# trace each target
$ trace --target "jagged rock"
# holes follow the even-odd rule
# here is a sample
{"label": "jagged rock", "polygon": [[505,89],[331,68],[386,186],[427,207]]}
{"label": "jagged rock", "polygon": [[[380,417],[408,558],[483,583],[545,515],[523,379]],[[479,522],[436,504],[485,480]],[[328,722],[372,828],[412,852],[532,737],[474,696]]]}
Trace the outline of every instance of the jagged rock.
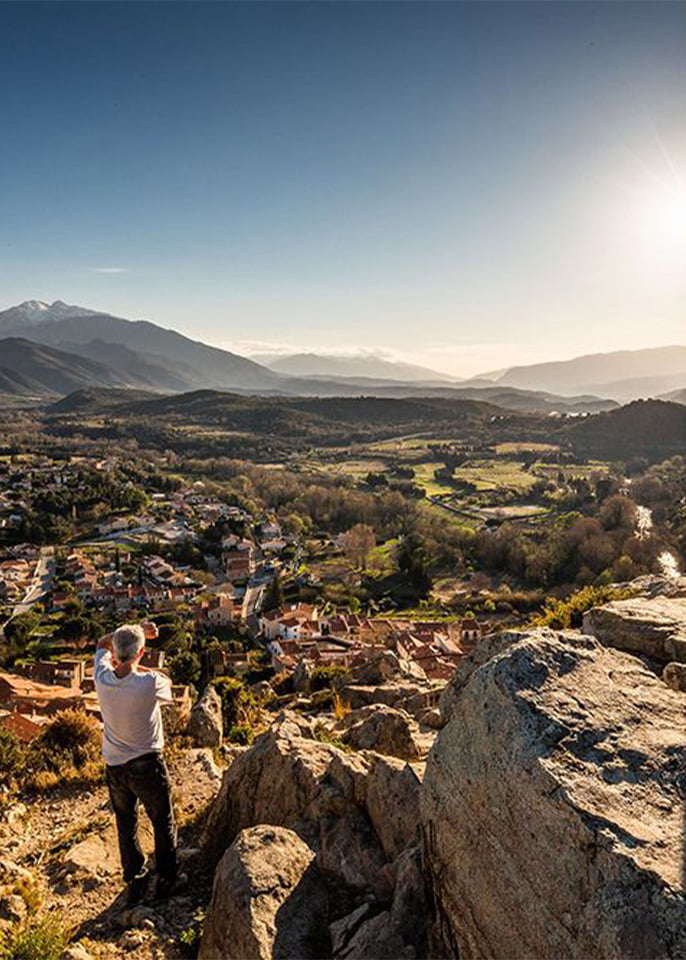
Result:
{"label": "jagged rock", "polygon": [[381,685],[393,680],[402,679],[411,681],[426,682],[428,677],[422,667],[414,661],[399,657],[397,653],[389,649],[382,649],[377,655],[372,657],[365,663],[357,665],[351,668],[357,685]]}
{"label": "jagged rock", "polygon": [[28,911],[27,906],[23,898],[18,895],[11,894],[0,896],[0,921],[9,921],[13,923],[20,923],[26,916]]}
{"label": "jagged rock", "polygon": [[422,753],[422,746],[419,739],[419,729],[413,718],[407,713],[385,705],[374,705],[350,713],[344,720],[345,729],[342,735],[343,741],[357,749],[367,749],[408,760],[418,760]]}
{"label": "jagged rock", "polygon": [[258,697],[263,704],[273,700],[276,696],[273,688],[268,680],[262,680],[250,686],[251,692]]}
{"label": "jagged rock", "polygon": [[406,946],[392,922],[390,911],[385,910],[368,920],[364,920],[358,927],[351,939],[333,955],[334,960],[402,960],[416,957],[416,951],[410,946]]}
{"label": "jagged rock", "polygon": [[592,608],[583,616],[583,632],[595,636],[605,645],[629,652],[643,655],[662,664],[673,661],[686,662],[686,599],[658,597],[654,599],[635,598],[611,602],[601,606]]}
{"label": "jagged rock", "polygon": [[98,835],[92,835],[72,847],[65,855],[63,863],[64,872],[86,877],[97,877],[119,873],[119,864],[115,848],[107,843]]}
{"label": "jagged rock", "polygon": [[352,806],[339,817],[332,819],[325,830],[320,831],[317,862],[322,871],[337,877],[350,887],[360,889],[370,889],[375,885],[378,874],[387,865],[387,858],[378,836],[367,815],[356,806]]}
{"label": "jagged rock", "polygon": [[134,950],[146,943],[147,938],[146,931],[136,929],[132,930],[126,930],[119,938],[117,942],[120,947],[128,952]]}
{"label": "jagged rock", "polygon": [[417,842],[419,826],[419,803],[421,783],[415,768],[394,758],[372,755],[371,766],[366,777],[360,786],[359,796],[376,831],[382,846],[389,859],[394,859],[403,851]]}
{"label": "jagged rock", "polygon": [[614,958],[683,957],[686,953],[686,915],[683,886],[683,759],[686,742],[683,701],[636,658],[607,647],[592,637],[543,630],[530,632],[470,673],[431,752],[421,798],[425,859],[431,887],[433,942],[431,955],[469,958],[516,957]]}
{"label": "jagged rock", "polygon": [[160,915],[150,908],[142,904],[123,911],[117,916],[116,921],[117,925],[128,929],[133,928],[145,930],[150,930],[162,925],[163,921]]}
{"label": "jagged rock", "polygon": [[9,859],[3,858],[0,861],[0,882],[5,883],[13,883],[17,881],[26,881],[31,882],[33,879],[32,873],[27,869]]}
{"label": "jagged rock", "polygon": [[673,662],[667,664],[662,672],[662,678],[667,685],[675,691],[686,692],[686,664]]}
{"label": "jagged rock", "polygon": [[413,698],[427,694],[425,686],[405,681],[387,683],[382,686],[368,686],[355,684],[346,684],[342,690],[343,698],[350,706],[354,710],[373,704],[384,704],[390,706],[401,706]]}
{"label": "jagged rock", "polygon": [[16,831],[23,829],[23,822],[28,815],[28,808],[24,803],[16,802],[7,807],[4,813],[4,818],[8,825]]}
{"label": "jagged rock", "polygon": [[192,738],[197,747],[217,747],[221,745],[223,733],[222,705],[220,696],[212,685],[208,685],[203,694],[191,710],[187,728],[188,733]]}
{"label": "jagged rock", "polygon": [[308,694],[310,691],[310,685],[313,668],[311,662],[301,657],[297,663],[291,678],[294,692]]}
{"label": "jagged rock", "polygon": [[206,747],[202,748],[194,748],[188,751],[187,758],[191,767],[189,772],[189,776],[193,776],[196,772],[191,768],[196,767],[204,778],[209,779],[210,783],[214,780],[218,784],[222,777],[222,770],[215,761],[211,748]]}
{"label": "jagged rock", "polygon": [[294,832],[278,827],[258,826],[241,832],[223,856],[215,874],[212,897],[207,913],[199,955],[200,960],[215,960],[220,957],[230,960],[282,960],[317,958],[329,953],[328,916],[328,897],[322,878],[314,864],[315,854]]}
{"label": "jagged rock", "polygon": [[413,958],[425,955],[426,938],[424,882],[419,847],[404,851],[392,866],[394,894],[389,908],[381,909],[379,904],[366,903],[349,915],[331,926],[332,944],[332,955],[335,960],[374,960],[378,958]]}
{"label": "jagged rock", "polygon": [[374,908],[370,902],[366,901],[351,913],[329,925],[332,955],[334,958],[340,956],[363,922],[374,914]]}
{"label": "jagged rock", "polygon": [[77,942],[68,946],[62,955],[62,960],[93,960],[92,956],[88,951],[81,943]]}
{"label": "jagged rock", "polygon": [[436,730],[441,729],[444,724],[444,720],[438,707],[428,707],[416,713],[415,718],[420,727],[428,728],[432,730]]}
{"label": "jagged rock", "polygon": [[629,590],[636,595],[652,599],[660,596],[669,597],[686,597],[686,577],[669,577],[652,574],[636,578],[632,581],[613,584],[613,587],[619,590]]}
{"label": "jagged rock", "polygon": [[271,824],[293,829],[315,849],[327,870],[351,885],[372,888],[375,873],[387,860],[395,858],[402,849],[416,842],[419,804],[419,780],[415,771],[407,764],[397,759],[372,753],[345,753],[332,745],[314,739],[314,723],[295,714],[285,713],[255,743],[226,770],[219,793],[209,813],[202,846],[210,860],[217,860],[240,830],[260,824]]}
{"label": "jagged rock", "polygon": [[185,864],[197,860],[201,853],[200,847],[186,847],[177,849],[177,859],[180,864]]}

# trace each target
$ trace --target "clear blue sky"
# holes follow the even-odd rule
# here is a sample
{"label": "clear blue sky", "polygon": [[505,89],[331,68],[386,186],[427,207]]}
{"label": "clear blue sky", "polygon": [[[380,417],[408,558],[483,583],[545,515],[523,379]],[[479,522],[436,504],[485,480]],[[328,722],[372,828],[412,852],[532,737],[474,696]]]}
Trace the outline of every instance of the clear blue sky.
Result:
{"label": "clear blue sky", "polygon": [[684,342],[686,292],[686,5],[677,3],[398,3],[0,2],[0,308],[27,298],[60,299],[162,324],[207,341],[248,351],[269,344],[345,350],[383,348],[459,375],[510,363],[612,348]]}

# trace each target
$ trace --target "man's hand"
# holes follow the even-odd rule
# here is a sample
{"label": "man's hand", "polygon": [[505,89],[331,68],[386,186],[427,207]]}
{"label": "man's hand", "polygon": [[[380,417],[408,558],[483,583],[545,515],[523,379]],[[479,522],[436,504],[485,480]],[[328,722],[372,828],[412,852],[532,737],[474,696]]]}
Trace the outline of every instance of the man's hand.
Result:
{"label": "man's hand", "polygon": [[96,650],[104,649],[109,650],[111,653],[113,649],[112,644],[112,633],[108,633],[99,639],[96,646]]}
{"label": "man's hand", "polygon": [[141,623],[141,627],[143,628],[146,640],[154,640],[158,638],[159,634],[157,626],[154,622],[149,621]]}

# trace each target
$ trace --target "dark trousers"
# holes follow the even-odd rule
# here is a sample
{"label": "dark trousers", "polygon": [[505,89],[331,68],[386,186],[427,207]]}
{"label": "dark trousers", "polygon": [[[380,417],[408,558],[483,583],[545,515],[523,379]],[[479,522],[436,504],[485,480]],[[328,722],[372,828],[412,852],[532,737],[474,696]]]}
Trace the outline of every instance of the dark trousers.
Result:
{"label": "dark trousers", "polygon": [[176,832],[171,803],[168,771],[162,755],[157,752],[152,752],[115,766],[106,765],[106,777],[110,798],[116,818],[120,853],[124,879],[127,884],[142,873],[145,860],[137,838],[138,812],[138,801],[142,804],[151,821],[154,831],[156,868],[158,875],[173,882],[177,872],[176,849]]}

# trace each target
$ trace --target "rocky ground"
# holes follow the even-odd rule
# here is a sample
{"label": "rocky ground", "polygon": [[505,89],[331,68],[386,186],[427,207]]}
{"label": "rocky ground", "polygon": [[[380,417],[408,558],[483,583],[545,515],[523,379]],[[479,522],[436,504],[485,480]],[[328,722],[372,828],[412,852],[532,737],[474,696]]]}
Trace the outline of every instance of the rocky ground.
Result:
{"label": "rocky ground", "polygon": [[[193,956],[186,936],[200,907],[206,911],[198,954],[201,959],[378,960],[385,958],[460,957],[464,960],[519,957],[603,960],[686,957],[685,839],[686,767],[686,580],[636,582],[635,597],[590,610],[581,630],[510,631],[489,636],[465,659],[442,692],[389,656],[377,676],[357,677],[340,692],[351,711],[307,716],[314,699],[305,679],[289,710],[281,710],[251,747],[231,750],[220,776],[209,748],[175,751],[171,764],[189,891],[164,905],[149,903],[131,913],[121,909],[114,829],[104,788],[48,797],[8,810],[0,828],[0,884],[14,874],[36,884],[45,907],[57,909],[75,928],[70,960],[103,957],[172,958]],[[192,728],[217,746],[220,717],[210,696],[197,706]],[[3,899],[6,914],[17,904]]]}
{"label": "rocky ground", "polygon": [[[55,911],[72,931],[72,960],[126,957],[144,960],[189,956],[181,935],[192,926],[195,912],[206,904],[212,879],[193,854],[202,815],[218,788],[221,776],[208,749],[172,750],[169,760],[184,869],[192,879],[187,892],[164,903],[146,902],[131,912],[124,909],[114,818],[110,812],[106,785],[85,789],[74,787],[11,805],[0,823],[0,884],[9,890],[17,879],[29,885],[41,911]],[[10,894],[0,898],[0,906],[6,921],[19,920],[27,907],[21,897]],[[142,812],[140,836],[142,845],[147,854],[153,850],[152,833],[148,819]]]}

